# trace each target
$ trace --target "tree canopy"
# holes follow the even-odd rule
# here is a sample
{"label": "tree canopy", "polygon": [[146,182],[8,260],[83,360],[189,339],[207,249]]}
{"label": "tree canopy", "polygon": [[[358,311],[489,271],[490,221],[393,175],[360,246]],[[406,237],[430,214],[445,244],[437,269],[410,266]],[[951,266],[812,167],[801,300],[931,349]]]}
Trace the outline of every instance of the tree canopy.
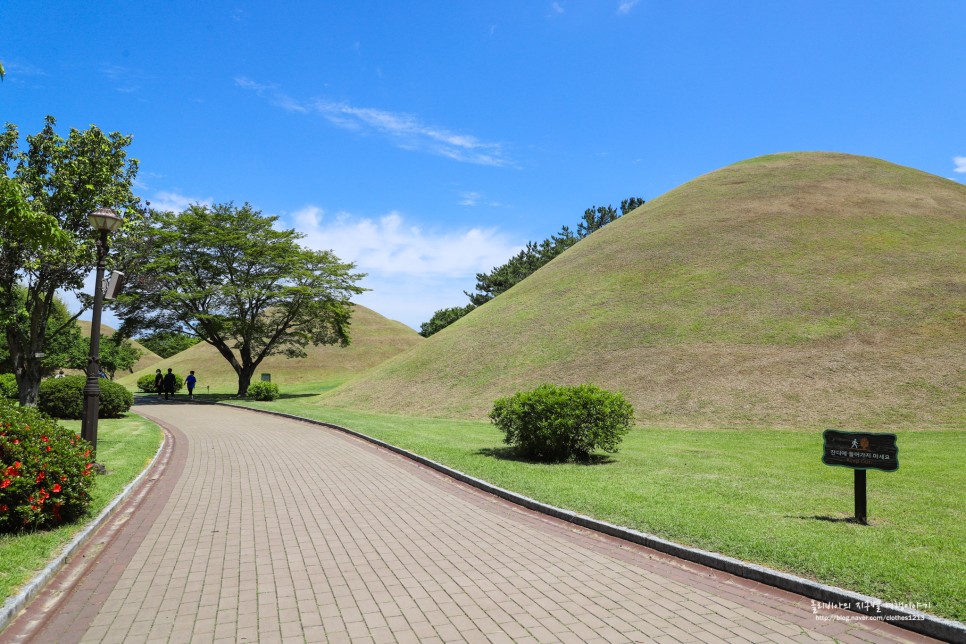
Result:
{"label": "tree canopy", "polygon": [[146,348],[163,358],[167,358],[177,354],[190,348],[201,341],[199,337],[180,332],[157,332],[137,339]]}
{"label": "tree canopy", "polygon": [[238,374],[238,396],[244,396],[257,366],[269,355],[304,357],[307,344],[349,344],[350,298],[366,290],[355,284],[364,275],[351,272],[355,264],[341,262],[331,251],[316,251],[299,246],[300,233],[275,228],[278,217],[263,215],[247,203],[240,207],[227,203],[210,206],[193,205],[181,213],[153,212],[139,229],[123,237],[124,253],[140,258],[129,270],[127,287],[114,306],[126,335],[144,331],[189,333],[214,346]]}
{"label": "tree canopy", "polygon": [[436,311],[429,321],[421,324],[421,328],[419,332],[423,337],[428,337],[443,329],[475,309],[477,306],[471,303],[463,307],[455,307],[443,309]]}
{"label": "tree canopy", "polygon": [[[134,346],[132,342],[119,334],[109,335],[101,334],[99,344],[99,364],[101,369],[112,381],[117,371],[126,371],[133,372],[133,367],[141,357],[142,352]],[[86,369],[90,348],[90,338],[79,338],[65,366],[77,369]]]}
{"label": "tree canopy", "polygon": [[[126,149],[133,139],[118,133],[105,134],[94,125],[83,131],[71,129],[66,139],[56,133],[54,117],[48,116],[40,133],[26,137],[27,150],[17,151],[18,129],[11,123],[0,136],[0,242],[0,327],[5,334],[22,404],[36,404],[46,344],[52,339],[48,329],[55,293],[59,290],[79,292],[96,262],[96,234],[86,218],[89,213],[100,207],[114,208],[128,216],[136,214],[138,201],[131,190],[137,171],[137,161],[127,158]],[[20,303],[16,294],[17,285],[25,287],[26,298]]]}
{"label": "tree canopy", "polygon": [[[73,368],[74,357],[80,344],[86,344],[79,325],[60,298],[55,297],[51,304],[44,342],[44,355],[40,362],[41,377],[47,377],[60,368]],[[25,307],[27,293],[25,287],[14,287],[15,307],[15,322],[21,329],[21,333],[26,333],[29,327],[30,320]],[[8,346],[5,342],[0,342],[0,372],[14,372],[14,366]],[[86,353],[84,362],[86,366]]]}

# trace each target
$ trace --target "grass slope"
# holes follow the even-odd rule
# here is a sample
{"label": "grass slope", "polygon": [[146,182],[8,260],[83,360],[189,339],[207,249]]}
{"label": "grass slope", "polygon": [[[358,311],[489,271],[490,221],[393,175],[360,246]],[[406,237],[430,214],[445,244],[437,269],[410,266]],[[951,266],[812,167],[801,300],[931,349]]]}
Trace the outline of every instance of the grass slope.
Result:
{"label": "grass slope", "polygon": [[[131,370],[134,372],[149,368],[156,363],[162,360],[162,357],[151,351],[137,341],[132,339],[130,343],[141,352],[141,357]],[[82,335],[89,338],[91,330],[91,321],[78,320],[78,325],[80,326]],[[107,336],[112,336],[116,330],[110,326],[101,324],[101,334]],[[119,373],[115,375],[119,379],[123,374]]]}
{"label": "grass slope", "polygon": [[483,417],[495,398],[545,382],[568,384],[589,382],[627,394],[643,423],[669,426],[943,428],[966,428],[966,185],[876,159],[831,153],[794,153],[755,158],[702,176],[656,199],[587,238],[524,281],[420,345],[326,395],[326,404],[346,408],[439,417]]}
{"label": "grass slope", "polygon": [[[351,321],[351,343],[349,347],[329,346],[306,346],[307,358],[289,359],[283,356],[273,356],[265,359],[257,370],[255,380],[262,373],[270,373],[273,381],[288,393],[295,391],[317,393],[340,383],[423,341],[422,337],[402,323],[388,319],[363,306],[355,305]],[[138,377],[159,368],[166,372],[169,367],[184,377],[192,370],[196,371],[200,391],[206,391],[209,386],[212,392],[233,393],[237,390],[237,376],[231,366],[211,345],[201,343],[170,358],[160,360],[147,368],[118,379],[121,384],[134,389]]]}

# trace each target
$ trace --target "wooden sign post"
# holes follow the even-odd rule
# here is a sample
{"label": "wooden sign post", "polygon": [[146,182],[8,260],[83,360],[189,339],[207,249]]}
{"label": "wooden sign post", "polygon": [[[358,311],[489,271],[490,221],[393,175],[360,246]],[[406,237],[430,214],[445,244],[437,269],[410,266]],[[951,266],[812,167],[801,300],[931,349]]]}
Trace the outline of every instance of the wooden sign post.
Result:
{"label": "wooden sign post", "polygon": [[827,428],[823,434],[824,443],[823,464],[846,467],[854,469],[854,495],[855,519],[862,524],[867,524],[867,506],[866,469],[872,469],[893,472],[899,469],[897,439],[896,434],[843,432]]}

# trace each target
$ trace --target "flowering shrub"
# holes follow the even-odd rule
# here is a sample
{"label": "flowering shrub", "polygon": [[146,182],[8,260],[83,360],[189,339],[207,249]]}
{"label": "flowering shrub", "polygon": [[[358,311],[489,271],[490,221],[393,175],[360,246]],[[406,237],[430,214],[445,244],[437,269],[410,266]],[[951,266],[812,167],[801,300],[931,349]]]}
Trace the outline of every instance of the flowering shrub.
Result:
{"label": "flowering shrub", "polygon": [[[83,414],[84,387],[87,381],[86,376],[77,376],[48,379],[42,382],[40,388],[38,406],[44,412],[56,418],[71,419],[81,419]],[[112,418],[121,416],[124,412],[128,411],[133,403],[133,394],[120,384],[102,378],[98,380],[100,390],[98,418]]]}
{"label": "flowering shrub", "polygon": [[258,401],[275,401],[280,395],[278,385],[270,382],[260,381],[261,382],[252,383],[249,387],[246,394],[247,398]]}
{"label": "flowering shrub", "polygon": [[[143,392],[153,393],[157,393],[157,389],[154,384],[156,375],[155,373],[149,373],[138,378],[137,383],[138,389]],[[180,392],[183,387],[183,378],[179,375],[175,374],[175,392]]]}
{"label": "flowering shrub", "polygon": [[545,384],[533,390],[496,400],[489,417],[505,434],[504,442],[516,448],[523,456],[541,461],[560,462],[572,459],[586,462],[595,448],[614,453],[633,422],[633,408],[620,393],[613,393],[588,384],[570,387]]}
{"label": "flowering shrub", "polygon": [[91,445],[38,410],[0,399],[0,533],[53,527],[85,514],[91,499],[90,490],[93,485]]}

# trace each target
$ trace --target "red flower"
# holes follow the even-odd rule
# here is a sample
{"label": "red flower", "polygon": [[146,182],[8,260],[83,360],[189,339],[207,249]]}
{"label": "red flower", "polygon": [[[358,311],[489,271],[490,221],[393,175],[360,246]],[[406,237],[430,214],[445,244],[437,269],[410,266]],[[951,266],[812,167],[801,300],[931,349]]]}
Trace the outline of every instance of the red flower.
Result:
{"label": "red flower", "polygon": [[60,484],[56,484],[50,489],[55,493],[59,493],[62,489]]}
{"label": "red flower", "polygon": [[0,504],[0,512],[6,512],[10,509],[9,508],[8,506],[4,504]]}
{"label": "red flower", "polygon": [[45,479],[45,473],[42,471],[38,473],[38,474],[35,482],[38,483]]}
{"label": "red flower", "polygon": [[52,451],[52,447],[49,445],[46,446],[46,451],[48,452]]}
{"label": "red flower", "polygon": [[8,478],[9,479],[4,479],[2,483],[0,483],[0,489],[2,489],[8,487],[11,483],[10,479]]}
{"label": "red flower", "polygon": [[49,440],[47,436],[43,435],[42,434],[41,440],[46,443]]}

